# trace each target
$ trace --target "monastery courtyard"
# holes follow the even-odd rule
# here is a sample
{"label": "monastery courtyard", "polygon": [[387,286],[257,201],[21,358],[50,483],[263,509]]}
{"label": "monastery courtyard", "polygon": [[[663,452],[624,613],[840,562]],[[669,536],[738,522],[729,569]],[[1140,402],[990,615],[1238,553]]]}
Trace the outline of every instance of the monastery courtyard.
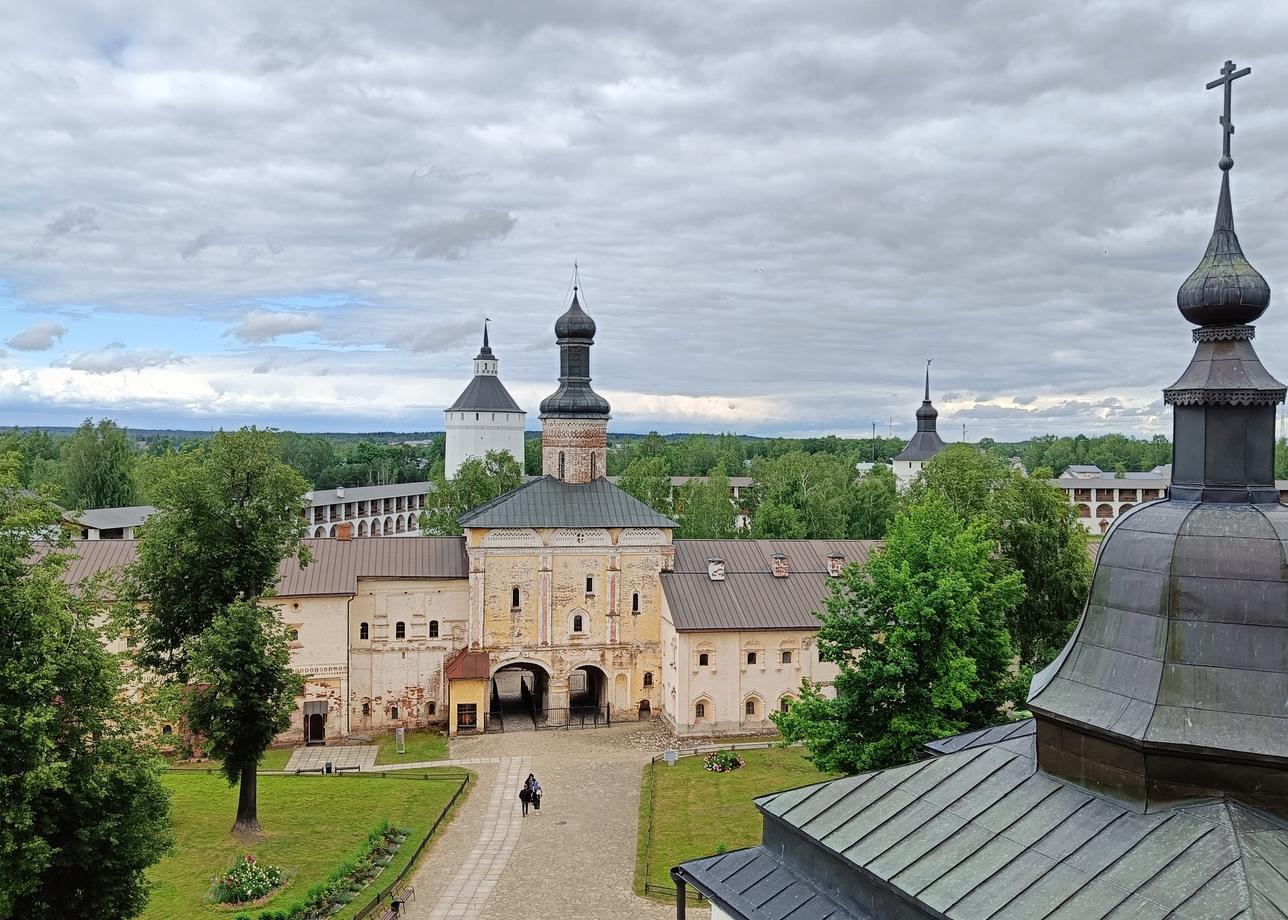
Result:
{"label": "monastery courtyard", "polygon": [[[413,920],[512,920],[518,918],[605,920],[612,918],[674,918],[675,906],[639,898],[633,891],[640,789],[643,767],[662,747],[656,727],[628,723],[600,729],[510,732],[452,739],[451,759],[478,773],[478,782],[460,812],[411,877],[417,898],[407,905],[407,916]],[[522,818],[518,791],[529,771],[539,778],[545,792],[541,814]],[[705,919],[709,912],[690,905],[689,915]]]}

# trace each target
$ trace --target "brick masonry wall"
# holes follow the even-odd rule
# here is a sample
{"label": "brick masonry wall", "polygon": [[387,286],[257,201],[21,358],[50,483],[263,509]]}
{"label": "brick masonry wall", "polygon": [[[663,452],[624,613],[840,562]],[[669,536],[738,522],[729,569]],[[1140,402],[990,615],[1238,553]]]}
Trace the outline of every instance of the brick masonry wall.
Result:
{"label": "brick masonry wall", "polygon": [[607,420],[550,418],[543,420],[542,448],[543,474],[560,478],[559,454],[564,454],[564,471],[563,480],[570,483],[586,483],[605,474],[606,466],[606,434]]}

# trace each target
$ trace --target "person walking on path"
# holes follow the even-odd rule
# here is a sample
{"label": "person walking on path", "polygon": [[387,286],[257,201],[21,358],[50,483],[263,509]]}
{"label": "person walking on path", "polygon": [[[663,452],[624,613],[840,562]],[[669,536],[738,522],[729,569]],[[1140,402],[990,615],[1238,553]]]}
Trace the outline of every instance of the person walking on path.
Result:
{"label": "person walking on path", "polygon": [[533,797],[530,781],[525,780],[525,783],[519,793],[519,798],[522,804],[522,816],[526,817],[528,813],[529,805]]}
{"label": "person walking on path", "polygon": [[540,802],[543,792],[539,782],[533,774],[529,774],[529,786],[532,805],[536,814],[540,815]]}

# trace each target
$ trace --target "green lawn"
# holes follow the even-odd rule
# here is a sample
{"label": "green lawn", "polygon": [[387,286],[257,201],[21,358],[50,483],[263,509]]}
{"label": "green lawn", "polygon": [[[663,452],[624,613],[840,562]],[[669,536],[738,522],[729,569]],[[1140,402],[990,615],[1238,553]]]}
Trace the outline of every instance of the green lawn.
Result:
{"label": "green lawn", "polygon": [[[194,772],[170,772],[163,778],[172,795],[172,816],[176,841],[175,849],[148,874],[156,884],[143,920],[174,920],[193,917],[232,917],[228,910],[218,908],[204,900],[213,877],[249,850],[262,862],[280,866],[292,875],[291,881],[261,908],[291,906],[314,883],[325,879],[335,866],[357,850],[369,831],[385,818],[412,831],[407,843],[386,873],[402,866],[457,787],[456,782],[371,777],[269,776],[259,778],[259,817],[265,833],[250,842],[233,837],[229,831],[235,816],[237,791],[220,776]],[[442,770],[443,776],[461,775],[461,771]],[[382,885],[387,877],[382,874],[373,884]]]}
{"label": "green lawn", "polygon": [[[259,771],[279,771],[284,770],[286,765],[294,751],[294,748],[282,748],[278,749],[270,749],[265,752],[259,766]],[[178,762],[171,764],[171,769],[176,770],[218,771],[220,765],[218,761],[211,761],[188,763]]]}
{"label": "green lawn", "polygon": [[405,738],[405,754],[397,754],[394,734],[381,735],[374,738],[379,747],[375,764],[388,764],[411,763],[445,759],[448,755],[448,742],[444,735],[434,730],[406,731]]}
{"label": "green lawn", "polygon": [[[831,779],[837,775],[819,772],[805,759],[800,748],[773,748],[740,752],[747,764],[733,773],[721,774],[703,770],[703,755],[683,758],[672,768],[661,762],[645,768],[641,797],[636,876],[636,892],[645,894],[645,853],[649,835],[650,797],[652,801],[652,844],[646,881],[674,894],[674,884],[668,873],[673,865],[716,852],[722,846],[729,850],[756,845],[761,841],[762,819],[752,800],[761,795]],[[664,897],[659,891],[647,892],[650,897]]]}

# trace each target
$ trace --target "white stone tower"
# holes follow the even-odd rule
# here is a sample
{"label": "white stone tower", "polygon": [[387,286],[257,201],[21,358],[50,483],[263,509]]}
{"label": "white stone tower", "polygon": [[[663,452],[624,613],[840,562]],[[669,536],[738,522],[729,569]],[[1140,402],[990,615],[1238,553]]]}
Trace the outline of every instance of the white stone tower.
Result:
{"label": "white stone tower", "polygon": [[487,323],[485,319],[482,348],[474,360],[474,377],[458,398],[445,412],[446,443],[445,472],[448,478],[454,477],[462,463],[471,457],[482,458],[489,451],[507,451],[522,465],[524,461],[524,438],[526,413],[518,405],[498,378],[498,360],[490,349]]}

